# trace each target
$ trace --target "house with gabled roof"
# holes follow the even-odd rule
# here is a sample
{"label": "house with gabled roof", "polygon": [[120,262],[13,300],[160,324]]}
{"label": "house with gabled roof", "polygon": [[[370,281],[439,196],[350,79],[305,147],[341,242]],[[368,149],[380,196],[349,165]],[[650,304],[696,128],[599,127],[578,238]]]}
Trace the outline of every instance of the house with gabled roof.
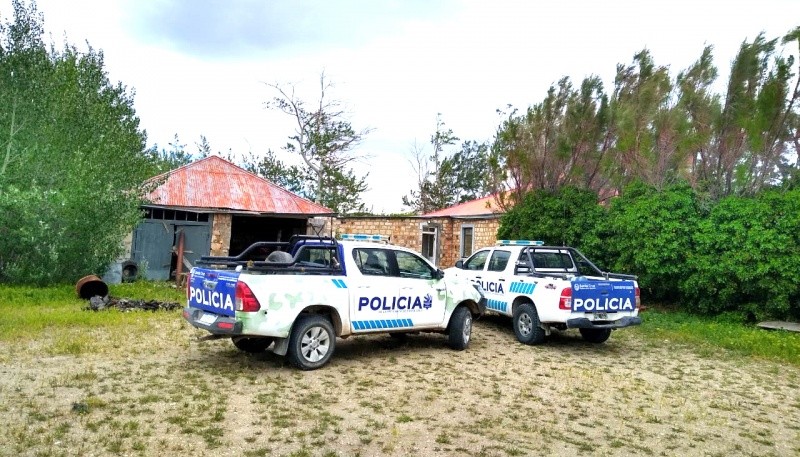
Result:
{"label": "house with gabled roof", "polygon": [[336,214],[329,209],[299,196],[220,157],[210,156],[153,178],[149,182],[156,187],[150,192],[143,207],[144,219],[135,229],[131,240],[130,259],[138,265],[140,275],[148,279],[165,280],[175,277],[176,272],[188,270],[201,255],[237,255],[254,241],[287,241],[292,235],[312,233],[322,228]]}

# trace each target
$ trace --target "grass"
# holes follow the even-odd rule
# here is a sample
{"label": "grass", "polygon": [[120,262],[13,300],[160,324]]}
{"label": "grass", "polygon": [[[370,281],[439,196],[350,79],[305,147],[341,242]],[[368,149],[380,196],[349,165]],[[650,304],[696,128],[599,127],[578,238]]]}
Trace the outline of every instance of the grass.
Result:
{"label": "grass", "polygon": [[701,316],[693,315],[684,312],[653,310],[642,313],[643,323],[637,330],[648,338],[656,340],[667,339],[679,343],[703,346],[707,348],[722,348],[743,355],[800,365],[800,333],[778,330],[765,330],[752,325]]}
{"label": "grass", "polygon": [[[112,310],[98,312],[84,311],[87,301],[77,297],[74,286],[70,285],[43,287],[16,286],[0,285],[0,311],[6,318],[0,320],[0,341],[7,341],[37,339],[45,332],[60,329],[93,328],[123,326],[145,321],[141,313]],[[110,295],[114,297],[178,302],[182,304],[185,300],[184,292],[175,288],[171,283],[139,282],[110,286]]]}

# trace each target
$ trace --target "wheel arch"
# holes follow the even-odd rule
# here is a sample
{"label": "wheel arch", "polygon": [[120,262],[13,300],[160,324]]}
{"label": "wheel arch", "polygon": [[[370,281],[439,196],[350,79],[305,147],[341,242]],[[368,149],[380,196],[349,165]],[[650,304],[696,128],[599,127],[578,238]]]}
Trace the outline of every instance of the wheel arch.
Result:
{"label": "wheel arch", "polygon": [[305,308],[298,314],[298,318],[303,315],[312,314],[320,315],[328,317],[333,326],[335,335],[338,336],[342,336],[342,326],[343,326],[341,317],[337,309],[329,305],[317,304],[319,305],[312,305]]}
{"label": "wheel arch", "polygon": [[511,315],[513,315],[516,310],[520,305],[525,304],[531,304],[538,313],[537,307],[533,300],[529,297],[523,295],[519,295],[512,301],[511,310]]}
{"label": "wheel arch", "polygon": [[470,299],[466,299],[457,304],[457,306],[453,309],[453,313],[460,307],[465,307],[470,310],[471,314],[475,316],[480,314],[480,308],[475,301]]}

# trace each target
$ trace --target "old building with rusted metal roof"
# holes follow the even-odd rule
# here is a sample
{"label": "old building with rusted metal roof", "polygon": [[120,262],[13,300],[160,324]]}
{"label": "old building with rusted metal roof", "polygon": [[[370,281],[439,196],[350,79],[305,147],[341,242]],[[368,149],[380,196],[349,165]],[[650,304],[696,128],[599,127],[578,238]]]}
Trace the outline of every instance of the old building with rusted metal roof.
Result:
{"label": "old building with rusted metal roof", "polygon": [[332,225],[324,223],[336,214],[329,209],[299,196],[220,157],[211,156],[153,178],[147,183],[156,187],[149,193],[148,202],[143,206],[145,219],[134,230],[131,247],[131,259],[138,264],[141,275],[148,279],[164,280],[174,278],[177,272],[186,272],[201,255],[237,255],[254,241],[287,241],[293,234],[307,234]]}

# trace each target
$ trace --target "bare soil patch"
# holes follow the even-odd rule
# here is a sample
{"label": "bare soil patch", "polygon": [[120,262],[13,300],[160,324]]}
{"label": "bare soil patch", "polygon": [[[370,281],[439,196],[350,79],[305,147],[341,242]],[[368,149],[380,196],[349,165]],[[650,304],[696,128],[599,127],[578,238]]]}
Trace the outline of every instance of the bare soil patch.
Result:
{"label": "bare soil patch", "polygon": [[184,324],[176,312],[174,319],[154,319],[149,328],[121,335],[98,331],[91,335],[97,350],[77,355],[48,355],[48,341],[0,344],[0,430],[0,455],[159,455],[304,456],[447,455],[496,456],[549,455],[800,455],[800,368],[734,356],[726,352],[702,350],[644,338],[635,328],[615,332],[607,343],[597,346],[583,342],[577,333],[554,334],[543,346],[523,346],[515,340],[509,319],[491,318],[476,321],[470,348],[462,353],[450,350],[443,335],[412,335],[403,343],[382,335],[339,340],[332,362],[321,370],[302,373],[272,353],[250,355],[237,351],[229,341],[195,342],[203,333]]}

